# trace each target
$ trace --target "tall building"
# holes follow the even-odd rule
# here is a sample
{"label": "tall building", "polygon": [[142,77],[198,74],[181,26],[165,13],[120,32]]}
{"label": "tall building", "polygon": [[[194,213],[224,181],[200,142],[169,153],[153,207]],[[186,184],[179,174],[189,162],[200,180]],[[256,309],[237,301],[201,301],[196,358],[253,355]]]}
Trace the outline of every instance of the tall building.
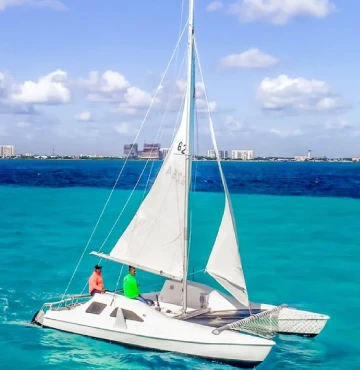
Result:
{"label": "tall building", "polygon": [[[225,159],[229,157],[228,155],[228,151],[220,150],[218,151],[220,159]],[[208,156],[209,158],[213,158],[216,159],[216,151],[214,150],[208,150]]]}
{"label": "tall building", "polygon": [[159,159],[160,157],[160,144],[156,143],[150,144],[144,143],[143,151],[141,157],[143,159]]}
{"label": "tall building", "polygon": [[168,153],[170,149],[171,148],[160,148],[160,155],[162,159],[166,159],[165,158]]}
{"label": "tall building", "polygon": [[232,150],[232,159],[239,160],[239,159],[244,160],[253,160],[254,158],[254,151],[252,150]]}
{"label": "tall building", "polygon": [[138,144],[134,143],[135,144],[125,144],[124,147],[124,155],[125,157],[136,158],[138,155]]}
{"label": "tall building", "polygon": [[312,158],[311,151],[312,150],[308,150],[308,153],[307,158],[310,159]]}
{"label": "tall building", "polygon": [[0,148],[0,156],[3,157],[10,157],[15,156],[15,150],[13,145],[1,145]]}

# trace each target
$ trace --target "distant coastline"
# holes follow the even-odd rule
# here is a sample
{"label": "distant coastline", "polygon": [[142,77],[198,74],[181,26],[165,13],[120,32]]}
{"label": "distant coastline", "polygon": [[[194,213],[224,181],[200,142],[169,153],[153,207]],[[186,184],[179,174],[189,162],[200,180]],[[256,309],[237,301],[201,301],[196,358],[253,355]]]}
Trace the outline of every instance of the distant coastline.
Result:
{"label": "distant coastline", "polygon": [[[0,160],[39,160],[44,161],[55,160],[78,160],[82,161],[87,160],[93,161],[110,160],[126,161],[124,160],[135,161],[144,161],[148,160],[153,161],[163,161],[163,159],[130,158],[115,156],[78,156],[74,155],[70,156],[38,155],[34,156],[28,156],[18,155],[13,157],[0,157]],[[251,160],[233,159],[229,158],[227,159],[221,159],[221,162],[249,162],[247,163],[256,162],[290,162],[301,163],[308,162],[312,163],[316,162],[320,162],[324,163],[329,162],[352,163],[360,163],[360,158],[314,158],[303,160],[297,160],[293,158],[279,157],[258,157]],[[202,156],[198,156],[193,159],[195,161],[216,161],[216,159]]]}

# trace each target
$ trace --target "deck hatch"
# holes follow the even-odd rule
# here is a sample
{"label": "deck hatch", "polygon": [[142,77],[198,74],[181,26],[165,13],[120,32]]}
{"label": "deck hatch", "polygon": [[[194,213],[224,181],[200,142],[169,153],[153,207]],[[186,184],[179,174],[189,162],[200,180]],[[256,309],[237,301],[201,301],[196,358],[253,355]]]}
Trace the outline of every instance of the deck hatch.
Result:
{"label": "deck hatch", "polygon": [[108,305],[98,302],[92,302],[86,310],[85,312],[88,313],[94,314],[98,315],[102,313],[102,312],[106,307]]}

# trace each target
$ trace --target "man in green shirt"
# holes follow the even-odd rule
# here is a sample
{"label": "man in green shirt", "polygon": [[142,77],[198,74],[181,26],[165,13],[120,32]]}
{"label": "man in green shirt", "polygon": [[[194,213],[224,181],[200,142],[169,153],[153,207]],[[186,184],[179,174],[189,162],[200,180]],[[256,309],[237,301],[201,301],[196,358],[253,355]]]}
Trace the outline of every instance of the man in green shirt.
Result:
{"label": "man in green shirt", "polygon": [[132,299],[136,299],[146,304],[151,305],[153,304],[153,301],[144,298],[140,295],[139,286],[137,283],[135,276],[136,274],[136,268],[132,266],[129,266],[129,273],[124,277],[123,284],[123,289],[125,297]]}

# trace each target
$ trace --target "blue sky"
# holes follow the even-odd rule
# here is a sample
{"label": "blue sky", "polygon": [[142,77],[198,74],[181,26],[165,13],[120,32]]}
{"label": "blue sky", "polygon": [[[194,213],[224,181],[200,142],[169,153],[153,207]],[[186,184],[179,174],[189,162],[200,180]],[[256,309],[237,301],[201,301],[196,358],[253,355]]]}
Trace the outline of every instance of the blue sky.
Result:
{"label": "blue sky", "polygon": [[[15,144],[17,153],[51,153],[53,144],[58,154],[122,154],[123,143],[131,143],[142,121],[178,39],[183,0],[159,0],[155,1],[133,0],[0,0],[0,144]],[[254,149],[256,155],[294,156],[304,154],[311,148],[315,156],[360,156],[359,96],[356,89],[360,86],[358,69],[360,49],[358,45],[360,1],[354,0],[238,0],[217,1],[195,0],[196,16],[196,36],[207,90],[220,149]],[[180,69],[185,51],[183,41],[163,83],[161,91],[139,137],[138,143],[151,142],[156,138],[166,147],[170,143],[183,92],[184,67]],[[200,152],[204,153],[211,148],[202,84],[197,85],[197,96]],[[185,0],[182,27],[187,17],[187,0]],[[159,130],[164,112],[168,112]]]}

